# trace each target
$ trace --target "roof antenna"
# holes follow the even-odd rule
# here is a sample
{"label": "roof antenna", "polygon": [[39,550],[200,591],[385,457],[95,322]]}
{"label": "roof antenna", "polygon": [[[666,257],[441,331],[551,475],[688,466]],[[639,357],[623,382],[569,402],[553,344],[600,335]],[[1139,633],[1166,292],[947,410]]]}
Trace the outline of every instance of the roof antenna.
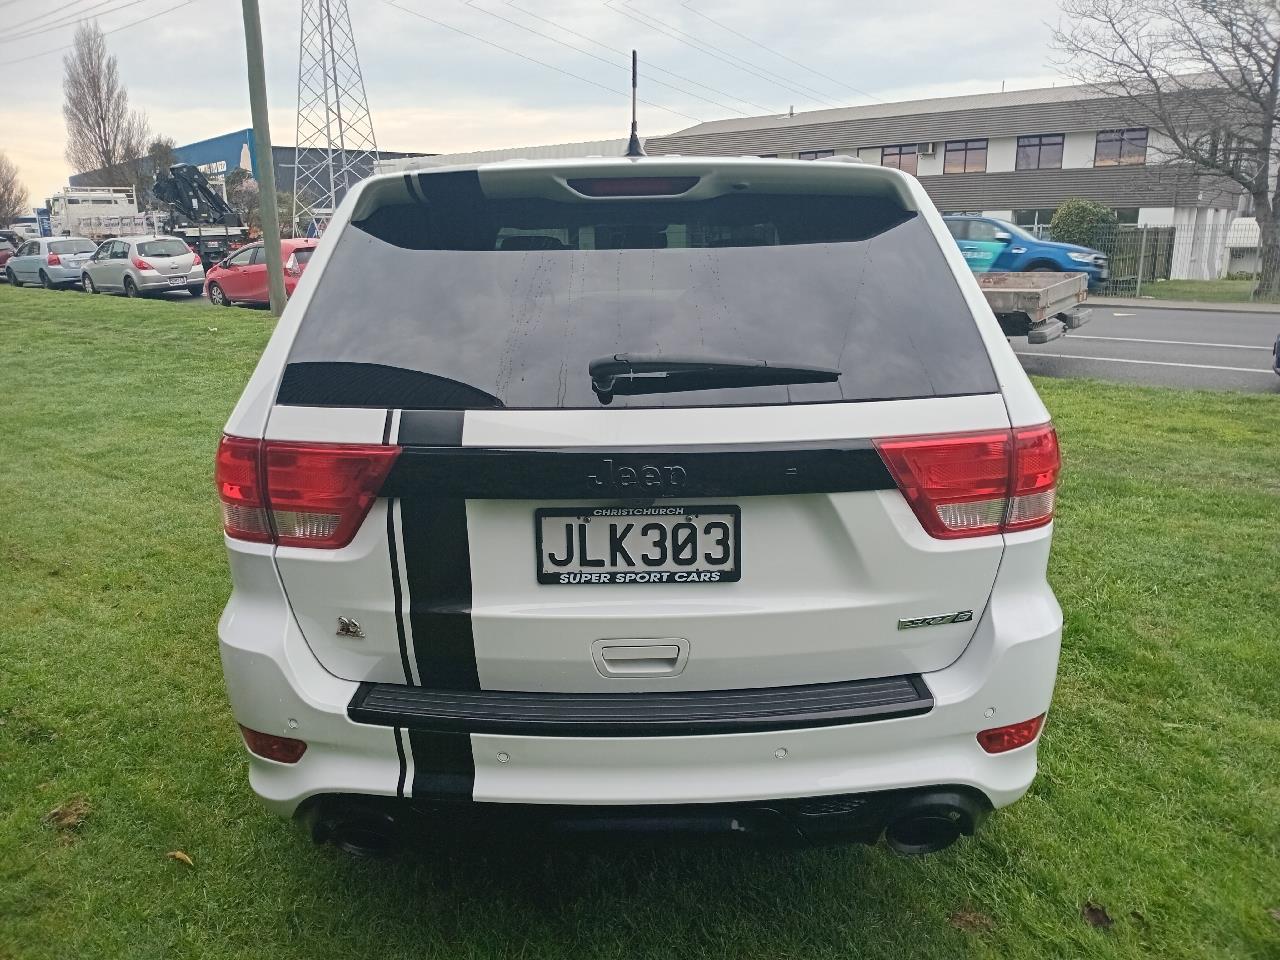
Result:
{"label": "roof antenna", "polygon": [[631,121],[630,136],[625,154],[628,158],[642,157],[646,156],[643,146],[638,135],[638,130],[636,114],[636,100],[638,64],[636,50],[632,49],[631,78]]}

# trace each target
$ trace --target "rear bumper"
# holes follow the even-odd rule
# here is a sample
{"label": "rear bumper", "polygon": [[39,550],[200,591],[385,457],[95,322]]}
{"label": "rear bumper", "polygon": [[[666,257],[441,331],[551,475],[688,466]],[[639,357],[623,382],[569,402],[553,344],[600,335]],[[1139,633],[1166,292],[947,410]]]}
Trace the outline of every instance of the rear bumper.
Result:
{"label": "rear bumper", "polygon": [[250,756],[250,783],[269,808],[289,816],[310,798],[333,794],[479,801],[491,803],[617,807],[730,804],[929,788],[942,784],[973,790],[994,808],[1012,803],[1028,789],[1036,770],[1036,743],[998,755],[985,754],[974,737],[979,730],[1028,719],[1046,711],[1051,697],[1059,652],[1061,612],[1043,576],[1049,541],[1047,529],[1012,537],[991,600],[967,649],[952,665],[921,677],[934,702],[928,712],[866,722],[685,736],[535,736],[504,732],[440,733],[355,722],[347,711],[361,686],[326,672],[308,649],[284,597],[268,547],[237,543],[230,556],[235,589],[219,625],[220,649],[235,720],[257,731],[303,739],[309,746],[299,763],[288,765]]}
{"label": "rear bumper", "polygon": [[81,265],[71,267],[65,266],[46,266],[42,268],[53,283],[66,284],[73,284],[80,283],[83,270]]}
{"label": "rear bumper", "polygon": [[170,284],[171,275],[162,275],[158,274],[152,275],[142,274],[139,278],[139,289],[148,291],[165,290],[169,289],[180,290],[195,287],[203,288],[204,282],[203,275],[196,276],[179,274],[172,278],[182,280],[179,284]]}

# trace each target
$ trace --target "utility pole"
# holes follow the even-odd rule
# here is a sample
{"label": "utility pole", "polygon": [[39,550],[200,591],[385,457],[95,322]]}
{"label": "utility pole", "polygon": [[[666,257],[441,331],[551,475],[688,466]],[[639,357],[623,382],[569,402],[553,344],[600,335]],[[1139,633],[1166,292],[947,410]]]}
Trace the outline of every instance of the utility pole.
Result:
{"label": "utility pole", "polygon": [[273,153],[268,118],[262,37],[258,0],[242,0],[248,74],[254,142],[257,151],[263,242],[266,255],[271,310],[277,317],[281,315],[286,303]]}

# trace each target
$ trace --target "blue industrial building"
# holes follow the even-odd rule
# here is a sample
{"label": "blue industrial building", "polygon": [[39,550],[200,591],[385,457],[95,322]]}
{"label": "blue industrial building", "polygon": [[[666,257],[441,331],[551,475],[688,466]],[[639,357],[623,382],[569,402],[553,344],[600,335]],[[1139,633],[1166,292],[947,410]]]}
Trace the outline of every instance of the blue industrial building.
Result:
{"label": "blue industrial building", "polygon": [[[244,129],[189,144],[175,147],[177,161],[194,164],[211,179],[225,176],[238,169],[248,169],[255,180],[259,177],[260,156],[254,141],[252,129]],[[272,146],[272,156],[277,187],[281,191],[293,191],[298,150],[291,146]],[[72,186],[86,186],[98,183],[98,171],[72,175],[69,181]],[[429,154],[388,151],[378,151],[378,159],[395,159],[428,155]],[[322,150],[308,148],[307,153],[323,154]],[[374,172],[371,167],[361,172],[363,177]]]}

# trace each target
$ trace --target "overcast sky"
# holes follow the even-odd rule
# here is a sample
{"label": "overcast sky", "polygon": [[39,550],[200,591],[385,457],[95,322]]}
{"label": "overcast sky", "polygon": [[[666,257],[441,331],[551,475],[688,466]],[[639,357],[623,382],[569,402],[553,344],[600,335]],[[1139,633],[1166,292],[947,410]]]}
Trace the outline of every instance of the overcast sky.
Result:
{"label": "overcast sky", "polygon": [[[627,133],[627,49],[639,48],[642,80],[640,126],[643,135],[673,132],[701,120],[934,96],[1045,86],[1061,81],[1050,61],[1049,24],[1057,20],[1057,0],[994,0],[976,7],[956,0],[914,0],[907,4],[848,0],[389,0],[348,0],[380,148],[441,152],[620,137]],[[64,184],[70,171],[63,158],[62,57],[78,15],[97,16],[136,106],[146,110],[153,130],[183,144],[250,126],[240,3],[227,0],[0,0],[0,146],[18,165],[34,204]],[[294,143],[300,0],[261,0],[273,141]]]}

